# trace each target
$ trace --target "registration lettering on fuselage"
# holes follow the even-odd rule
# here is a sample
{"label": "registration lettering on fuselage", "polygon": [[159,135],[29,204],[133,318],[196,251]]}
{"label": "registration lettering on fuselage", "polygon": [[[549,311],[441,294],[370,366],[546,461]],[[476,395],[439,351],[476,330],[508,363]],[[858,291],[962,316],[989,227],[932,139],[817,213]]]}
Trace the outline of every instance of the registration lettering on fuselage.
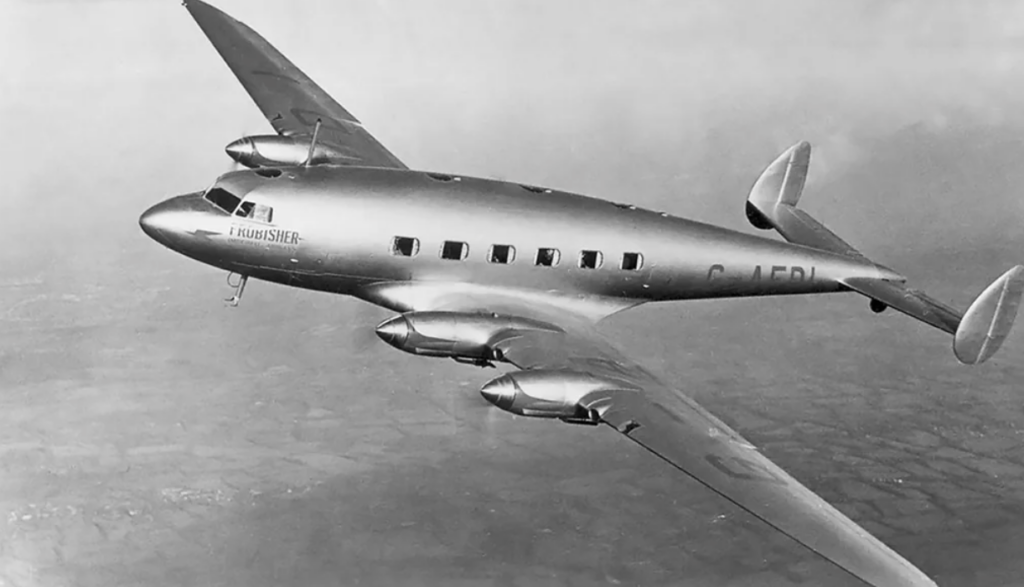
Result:
{"label": "registration lettering on fuselage", "polygon": [[764,280],[775,281],[787,280],[792,281],[815,281],[816,267],[812,266],[808,268],[797,266],[774,265],[768,266],[755,265],[752,270],[732,270],[726,276],[726,267],[721,264],[715,264],[710,266],[707,272],[707,281],[712,281],[718,278],[728,277],[736,279],[741,273],[744,277],[749,276],[749,281],[760,281]]}

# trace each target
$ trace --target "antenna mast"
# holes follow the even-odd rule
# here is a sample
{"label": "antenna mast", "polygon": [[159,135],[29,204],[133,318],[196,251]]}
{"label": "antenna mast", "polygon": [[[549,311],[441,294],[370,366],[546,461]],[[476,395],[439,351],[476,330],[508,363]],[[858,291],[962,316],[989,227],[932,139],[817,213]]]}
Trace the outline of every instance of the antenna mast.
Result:
{"label": "antenna mast", "polygon": [[318,117],[315,127],[304,166],[308,167],[312,165],[315,150],[319,132],[323,121]]}

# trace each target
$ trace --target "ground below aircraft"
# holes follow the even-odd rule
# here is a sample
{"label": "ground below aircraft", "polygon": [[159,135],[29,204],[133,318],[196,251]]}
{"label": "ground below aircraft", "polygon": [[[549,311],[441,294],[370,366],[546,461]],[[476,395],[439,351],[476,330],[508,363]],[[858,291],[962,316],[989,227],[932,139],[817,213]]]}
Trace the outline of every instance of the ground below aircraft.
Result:
{"label": "ground below aircraft", "polygon": [[1024,290],[1024,267],[1015,266],[989,285],[963,314],[907,286],[901,274],[871,261],[798,207],[809,168],[811,145],[801,141],[781,154],[755,182],[744,207],[747,218],[757,229],[775,229],[787,242],[758,237],[637,207],[529,185],[410,169],[367,132],[358,120],[252,29],[201,1],[188,0],[188,10],[278,134],[240,138],[225,147],[229,157],[252,169],[227,173],[206,190],[169,199],[150,208],[139,219],[144,232],[168,248],[239,277],[231,304],[238,303],[250,278],[347,295],[399,312],[376,329],[381,339],[402,351],[486,366],[503,363],[519,368],[484,383],[480,393],[495,406],[518,415],[549,418],[585,425],[606,424],[724,498],[870,586],[935,585],[927,576],[759,453],[755,447],[676,388],[634,362],[596,332],[598,320],[646,302],[724,297],[807,294],[852,291],[868,297],[875,313],[892,308],[953,335],[953,352],[962,363],[977,364],[993,356],[1009,333]]}

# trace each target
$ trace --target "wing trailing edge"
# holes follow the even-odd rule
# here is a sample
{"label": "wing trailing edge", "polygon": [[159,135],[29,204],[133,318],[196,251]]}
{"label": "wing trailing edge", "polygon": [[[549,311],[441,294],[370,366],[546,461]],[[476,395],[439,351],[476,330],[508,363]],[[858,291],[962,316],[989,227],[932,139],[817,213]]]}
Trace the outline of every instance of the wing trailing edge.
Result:
{"label": "wing trailing edge", "polygon": [[1024,266],[1015,266],[990,285],[963,313],[919,291],[903,285],[906,279],[894,271],[873,262],[818,221],[797,207],[807,178],[811,152],[810,143],[803,141],[786,150],[767,167],[752,187],[746,205],[746,214],[752,225],[760,229],[774,229],[789,242],[842,255],[875,265],[885,277],[881,279],[855,277],[840,280],[846,287],[871,299],[873,311],[879,312],[889,307],[946,332],[954,335],[954,354],[963,364],[978,364],[990,358],[1007,338],[1017,313],[1024,288]]}
{"label": "wing trailing edge", "polygon": [[185,0],[183,4],[278,135],[297,139],[305,145],[309,145],[315,130],[319,128],[317,142],[330,147],[332,163],[338,164],[403,169],[408,168],[364,128],[361,122],[255,30],[213,6],[199,0]]}
{"label": "wing trailing edge", "polygon": [[[870,587],[936,587],[935,583],[911,563],[765,457],[757,448],[682,392],[669,386],[592,331],[568,330],[519,332],[496,343],[504,360],[527,372],[506,374],[488,383],[480,393],[498,407],[522,415],[568,417],[574,423],[603,422],[726,500]],[[525,407],[540,407],[548,413],[526,413]],[[571,410],[573,403],[584,409],[582,415]]]}

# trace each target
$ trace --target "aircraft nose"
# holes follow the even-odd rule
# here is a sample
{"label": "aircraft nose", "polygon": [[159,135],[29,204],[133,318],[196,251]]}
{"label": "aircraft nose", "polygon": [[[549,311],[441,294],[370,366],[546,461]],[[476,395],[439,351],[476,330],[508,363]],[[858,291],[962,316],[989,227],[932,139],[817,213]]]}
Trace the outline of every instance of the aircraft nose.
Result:
{"label": "aircraft nose", "polygon": [[507,410],[512,406],[517,392],[517,388],[513,379],[507,375],[502,375],[486,383],[480,390],[481,395],[490,403],[502,409]]}
{"label": "aircraft nose", "polygon": [[379,338],[388,344],[397,348],[401,349],[408,338],[411,328],[407,319],[403,316],[399,315],[383,322],[376,329],[376,333]]}
{"label": "aircraft nose", "polygon": [[140,216],[139,221],[140,226],[144,233],[154,240],[162,243],[166,241],[165,233],[168,223],[168,219],[167,202],[162,202],[153,206],[147,210]]}
{"label": "aircraft nose", "polygon": [[254,154],[254,146],[251,140],[247,138],[240,138],[230,143],[225,147],[225,151],[229,157],[241,164],[248,165]]}
{"label": "aircraft nose", "polygon": [[190,233],[194,231],[197,218],[206,207],[199,192],[171,198],[152,206],[139,217],[139,224],[144,233],[161,244],[175,250]]}

